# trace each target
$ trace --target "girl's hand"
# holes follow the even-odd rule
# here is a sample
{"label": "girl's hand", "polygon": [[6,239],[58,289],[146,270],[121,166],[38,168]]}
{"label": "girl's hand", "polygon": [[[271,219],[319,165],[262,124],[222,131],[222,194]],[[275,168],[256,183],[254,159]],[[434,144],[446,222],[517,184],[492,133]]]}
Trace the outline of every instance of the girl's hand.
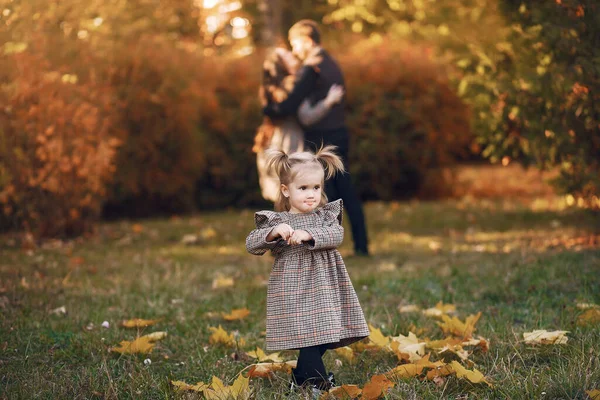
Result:
{"label": "girl's hand", "polygon": [[333,84],[330,88],[326,97],[324,101],[326,106],[330,108],[334,105],[340,102],[344,95],[345,94],[343,86],[337,84]]}
{"label": "girl's hand", "polygon": [[310,233],[307,232],[303,230],[295,230],[287,241],[289,245],[297,245],[302,243],[303,242],[313,240],[313,238]]}
{"label": "girl's hand", "polygon": [[282,223],[276,226],[271,231],[267,237],[267,241],[272,241],[279,237],[287,241],[289,241],[289,239],[294,232],[293,228],[287,224]]}

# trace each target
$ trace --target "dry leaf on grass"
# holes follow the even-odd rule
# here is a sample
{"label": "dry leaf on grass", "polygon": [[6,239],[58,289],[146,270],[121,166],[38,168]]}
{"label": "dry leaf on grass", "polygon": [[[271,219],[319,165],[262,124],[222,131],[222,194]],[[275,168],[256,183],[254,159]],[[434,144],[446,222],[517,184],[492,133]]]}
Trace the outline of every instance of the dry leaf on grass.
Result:
{"label": "dry leaf on grass", "polygon": [[369,336],[370,344],[375,346],[378,347],[385,347],[389,345],[390,343],[390,337],[386,336],[383,335],[380,329],[376,328],[369,324],[370,335]]}
{"label": "dry leaf on grass", "polygon": [[137,338],[133,341],[121,341],[118,347],[111,348],[111,351],[116,352],[123,354],[144,353],[142,354],[150,353],[154,347],[156,341],[164,339],[168,334],[165,332],[155,332],[150,334],[142,336]]}
{"label": "dry leaf on grass", "polygon": [[444,333],[453,335],[458,337],[465,338],[471,338],[473,333],[476,330],[475,325],[481,316],[481,311],[475,315],[471,315],[466,318],[465,322],[463,322],[456,317],[449,318],[446,314],[441,316],[443,322],[436,322],[442,329]]}
{"label": "dry leaf on grass", "polygon": [[194,385],[185,383],[184,381],[171,381],[171,384],[176,387],[177,391],[189,391],[202,392],[210,386],[202,382],[199,382]]}
{"label": "dry leaf on grass", "polygon": [[232,310],[229,314],[223,313],[221,313],[222,317],[227,321],[240,320],[246,317],[250,314],[250,310],[246,309],[248,308],[245,308],[241,309],[236,309]]}
{"label": "dry leaf on grass", "polygon": [[462,365],[455,361],[453,361],[450,365],[452,369],[456,374],[457,378],[464,378],[475,384],[484,383],[491,387],[493,385],[487,381],[484,376],[479,370],[473,369],[472,371],[465,368]]}
{"label": "dry leaf on grass", "polygon": [[361,399],[368,400],[374,400],[378,399],[386,393],[388,389],[392,388],[396,385],[391,381],[384,375],[374,375],[371,379],[364,387],[362,391],[362,395]]}
{"label": "dry leaf on grass", "polygon": [[251,365],[247,375],[248,378],[253,378],[257,377],[264,378],[270,378],[275,372],[279,371],[283,371],[289,375],[294,367],[295,368],[297,364],[296,360],[286,362],[264,363],[260,363]]}
{"label": "dry leaf on grass", "polygon": [[595,390],[590,390],[586,391],[586,393],[591,399],[592,400],[600,400],[600,390],[598,389],[593,389]]}
{"label": "dry leaf on grass", "polygon": [[234,286],[234,279],[230,277],[224,277],[220,276],[216,278],[215,278],[212,283],[212,289],[218,289],[232,287]]}
{"label": "dry leaf on grass", "polygon": [[209,344],[223,344],[227,346],[232,347],[236,345],[236,342],[241,347],[245,345],[245,340],[242,338],[236,341],[235,335],[233,333],[229,334],[228,332],[223,329],[221,325],[219,325],[218,328],[212,327],[208,328],[213,332],[209,339]]}
{"label": "dry leaf on grass", "polygon": [[596,324],[600,324],[600,309],[596,308],[591,308],[589,309],[588,309],[578,317],[577,321],[577,325],[579,326],[583,326]]}
{"label": "dry leaf on grass", "polygon": [[129,328],[141,328],[151,326],[159,322],[160,322],[161,319],[151,320],[142,319],[136,318],[137,319],[124,320],[121,325],[124,327]]}
{"label": "dry leaf on grass", "polygon": [[326,393],[321,396],[321,399],[329,399],[333,398],[338,399],[355,399],[361,394],[362,390],[356,385],[344,385],[332,388]]}
{"label": "dry leaf on grass", "polygon": [[559,331],[536,330],[532,332],[523,333],[524,341],[527,344],[566,344],[568,340],[566,334],[569,331]]}
{"label": "dry leaf on grass", "polygon": [[252,394],[252,390],[249,386],[249,379],[240,374],[231,386],[227,386],[218,378],[213,375],[210,387],[204,390],[203,394],[207,400],[249,400]]}
{"label": "dry leaf on grass", "polygon": [[400,335],[391,338],[390,348],[397,356],[399,360],[406,360],[412,362],[420,359],[425,353],[425,347],[426,343],[419,340],[415,334],[410,331],[408,336]]}
{"label": "dry leaf on grass", "polygon": [[445,304],[441,301],[437,303],[435,307],[424,310],[423,313],[424,315],[434,317],[441,317],[442,315],[454,313],[456,312],[456,306],[452,304]]}
{"label": "dry leaf on grass", "polygon": [[345,359],[351,364],[354,360],[355,356],[354,352],[351,347],[347,346],[343,346],[345,347],[336,348],[335,351],[337,354]]}
{"label": "dry leaf on grass", "polygon": [[278,362],[282,362],[284,360],[279,356],[279,352],[267,355],[261,348],[257,347],[255,352],[253,351],[247,352],[247,355],[253,358],[256,358],[259,362],[268,361]]}
{"label": "dry leaf on grass", "polygon": [[403,313],[410,313],[417,312],[421,311],[420,307],[416,305],[412,304],[414,305],[404,305],[398,306],[398,312]]}

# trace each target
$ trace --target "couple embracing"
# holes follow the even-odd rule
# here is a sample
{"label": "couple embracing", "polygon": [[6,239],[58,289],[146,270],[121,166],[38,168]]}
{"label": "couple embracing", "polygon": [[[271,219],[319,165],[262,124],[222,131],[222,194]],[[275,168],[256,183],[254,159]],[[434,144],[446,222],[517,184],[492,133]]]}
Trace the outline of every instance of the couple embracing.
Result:
{"label": "couple embracing", "polygon": [[[300,20],[289,29],[289,40],[292,48],[292,52],[282,48],[277,49],[267,57],[263,65],[263,84],[261,88],[261,95],[264,107],[263,114],[267,117],[257,133],[253,150],[257,153],[257,163],[262,194],[265,199],[274,201],[280,185],[277,176],[269,175],[265,163],[264,151],[270,148],[282,150],[289,154],[297,151],[308,150],[316,151],[321,145],[335,145],[347,172],[348,170],[349,136],[344,117],[344,80],[342,72],[335,60],[322,48],[318,24],[311,20]],[[348,173],[337,174],[326,182],[325,189],[329,201],[342,199],[350,219],[355,253],[359,255],[368,255],[367,235],[363,210]]]}

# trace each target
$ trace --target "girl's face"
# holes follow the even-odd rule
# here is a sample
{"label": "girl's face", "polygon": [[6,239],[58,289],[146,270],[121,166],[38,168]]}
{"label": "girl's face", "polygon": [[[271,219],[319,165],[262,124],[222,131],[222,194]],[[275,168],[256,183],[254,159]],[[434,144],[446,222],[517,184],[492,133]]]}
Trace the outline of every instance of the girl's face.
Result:
{"label": "girl's face", "polygon": [[284,196],[289,197],[290,203],[290,213],[309,213],[318,207],[321,201],[324,177],[324,173],[322,169],[314,168],[305,168],[297,173],[293,181],[286,185],[282,184],[281,189]]}

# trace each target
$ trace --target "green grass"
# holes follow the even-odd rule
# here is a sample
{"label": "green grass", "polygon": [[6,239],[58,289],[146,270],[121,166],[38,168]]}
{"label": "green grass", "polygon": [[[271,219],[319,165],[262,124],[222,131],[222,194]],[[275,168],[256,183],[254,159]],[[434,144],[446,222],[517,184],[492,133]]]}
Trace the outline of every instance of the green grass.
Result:
{"label": "green grass", "polygon": [[[209,382],[213,374],[229,383],[251,362],[239,349],[208,345],[209,326],[223,325],[228,331],[237,331],[248,342],[243,351],[264,346],[266,286],[272,258],[251,256],[245,252],[244,239],[253,226],[253,211],[231,211],[140,222],[144,229],[136,234],[132,222],[103,223],[94,236],[69,242],[48,242],[33,251],[22,250],[11,237],[0,237],[0,398],[13,399],[51,398],[188,398],[173,391],[169,380]],[[388,335],[408,334],[410,328],[419,330],[419,337],[443,338],[435,319],[416,313],[398,313],[398,305],[414,304],[427,309],[439,301],[456,304],[459,318],[482,311],[476,333],[490,340],[490,351],[469,357],[495,386],[491,388],[451,377],[441,385],[415,379],[401,381],[386,396],[390,399],[490,399],[586,399],[585,390],[600,388],[600,326],[577,326],[578,302],[600,304],[600,252],[598,245],[600,217],[582,210],[564,210],[548,199],[529,204],[505,201],[464,201],[368,204],[366,208],[373,254],[372,258],[352,257],[349,228],[341,250],[368,321]],[[362,385],[373,375],[387,371],[396,365],[395,357],[385,353],[361,353],[355,363],[336,366],[336,353],[327,353],[325,361],[340,383]],[[109,347],[134,338],[138,332],[119,327],[120,320],[131,318],[162,318],[162,322],[141,332],[164,330],[170,334],[148,355],[121,355],[109,352]],[[535,329],[569,330],[567,345],[539,347],[522,344],[522,334]],[[256,379],[251,382],[256,399],[285,399],[288,377],[279,373],[273,381]],[[247,307],[253,312],[246,320],[229,322],[205,314]],[[236,278],[234,288],[212,290],[212,280],[219,274]],[[207,235],[197,246],[180,243],[184,234]],[[62,305],[68,310],[66,315],[49,313]],[[284,352],[288,359],[295,359],[295,352]],[[108,329],[101,327],[103,321],[111,323]]]}

